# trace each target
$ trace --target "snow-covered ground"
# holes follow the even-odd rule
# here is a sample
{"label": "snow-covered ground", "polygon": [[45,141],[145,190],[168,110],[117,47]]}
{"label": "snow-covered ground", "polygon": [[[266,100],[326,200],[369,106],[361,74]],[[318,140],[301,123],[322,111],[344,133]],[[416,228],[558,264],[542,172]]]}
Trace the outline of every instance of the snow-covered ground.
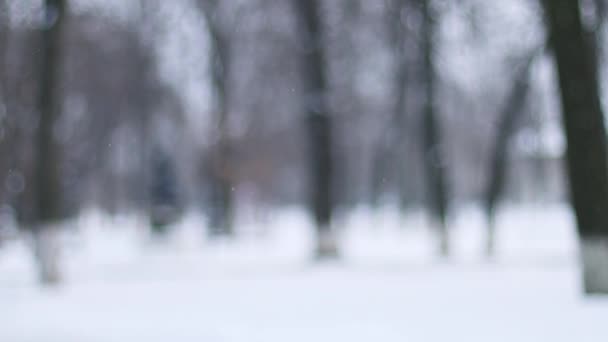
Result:
{"label": "snow-covered ground", "polygon": [[146,235],[135,217],[107,218],[94,211],[87,212],[76,222],[81,230],[63,235],[64,282],[58,288],[42,288],[37,285],[29,251],[23,239],[10,242],[0,248],[0,341],[14,342],[203,341],[473,341],[607,341],[605,319],[608,315],[608,298],[584,298],[581,294],[572,217],[564,206],[506,208],[499,218],[497,256],[492,263],[483,259],[483,221],[479,211],[463,207],[453,219],[452,238],[454,257],[448,261],[435,259],[433,235],[425,229],[424,215],[414,212],[402,218],[389,209],[374,213],[364,208],[355,210],[336,221],[341,228],[342,261],[319,264],[311,262],[311,230],[304,214],[296,209],[272,213],[264,223],[243,217],[237,241],[210,241],[204,238],[200,217],[192,214],[187,216],[165,243],[155,242]]}

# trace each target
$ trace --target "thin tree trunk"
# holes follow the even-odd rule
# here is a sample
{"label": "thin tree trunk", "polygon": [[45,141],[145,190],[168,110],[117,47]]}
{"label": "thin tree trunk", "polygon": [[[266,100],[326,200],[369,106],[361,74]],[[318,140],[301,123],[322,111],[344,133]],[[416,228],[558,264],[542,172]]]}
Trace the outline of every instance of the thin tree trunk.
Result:
{"label": "thin tree trunk", "polygon": [[233,198],[234,186],[232,178],[233,171],[230,163],[231,159],[232,151],[228,128],[228,96],[229,58],[228,47],[224,37],[222,37],[218,32],[212,33],[214,46],[213,59],[213,76],[216,92],[217,108],[216,106],[218,136],[212,158],[213,204],[216,208],[213,214],[212,227],[217,233],[225,235],[233,235],[233,231],[234,199]]}
{"label": "thin tree trunk", "polygon": [[484,199],[488,228],[486,243],[486,251],[488,257],[494,255],[495,235],[495,211],[498,200],[502,194],[507,174],[507,162],[509,153],[508,144],[516,129],[517,123],[520,119],[524,111],[524,107],[527,101],[529,93],[529,81],[531,65],[537,55],[535,51],[532,55],[527,57],[521,69],[516,75],[511,88],[509,92],[500,115],[500,120],[496,129],[495,139],[492,151],[490,157],[491,158],[488,170],[489,176]]}
{"label": "thin tree trunk", "polygon": [[409,80],[408,75],[407,49],[405,39],[407,32],[407,28],[403,20],[402,15],[407,8],[405,7],[410,0],[395,0],[392,20],[392,39],[395,45],[395,52],[397,59],[397,65],[395,79],[396,89],[396,95],[395,110],[392,125],[393,135],[397,151],[397,175],[399,205],[402,211],[407,208],[411,201],[411,177],[408,173],[409,168],[407,164],[407,138],[408,132],[406,112],[407,108],[407,88]]}
{"label": "thin tree trunk", "polygon": [[597,66],[592,63],[595,59],[592,55],[592,51],[586,39],[582,23],[579,0],[543,0],[550,37],[555,56],[559,80],[563,120],[567,141],[567,163],[569,174],[571,200],[575,211],[578,229],[581,240],[584,285],[586,293],[608,293],[608,187],[606,135],[597,82]]}
{"label": "thin tree trunk", "polygon": [[[9,20],[7,4],[4,0],[0,0],[0,184],[6,184],[7,178],[10,168],[10,156],[14,153],[11,149],[11,140],[12,136],[10,128],[11,123],[8,116],[8,96],[6,88],[7,83],[6,64],[7,51],[9,31]],[[9,202],[10,195],[5,186],[0,186],[0,209]],[[0,248],[2,245],[3,236],[0,235]]]}
{"label": "thin tree trunk", "polygon": [[303,1],[293,0],[299,17],[301,34],[304,86],[304,104],[306,113],[310,146],[311,167],[310,171],[311,207],[317,230],[318,239],[317,244],[317,256],[321,258],[334,257],[338,254],[334,233],[331,226],[333,204],[332,199],[332,124],[327,102],[327,80],[322,28],[322,20],[318,0]]}
{"label": "thin tree trunk", "polygon": [[[6,60],[9,30],[8,19],[9,19],[7,5],[4,0],[0,0],[0,184],[4,184],[9,168],[9,155],[11,152],[9,147],[11,135],[9,132],[8,103],[8,97],[6,89],[7,80],[6,67]],[[5,187],[0,187],[0,206],[4,204],[7,200],[7,196]]]}
{"label": "thin tree trunk", "polygon": [[212,45],[211,54],[212,79],[215,93],[215,108],[217,128],[217,133],[210,159],[211,193],[211,207],[210,220],[211,234],[216,235],[233,235],[234,231],[233,225],[234,209],[234,185],[232,165],[232,148],[228,128],[228,115],[230,95],[229,90],[230,64],[231,60],[230,48],[226,34],[222,28],[217,13],[219,9],[219,0],[203,0],[202,4]]}
{"label": "thin tree trunk", "polygon": [[45,283],[53,283],[59,279],[55,241],[49,227],[60,218],[60,203],[59,150],[53,131],[55,123],[61,111],[61,93],[60,86],[62,33],[66,10],[66,0],[45,0],[45,20],[42,30],[41,69],[40,90],[38,106],[39,116],[36,145],[35,186],[35,216],[34,229],[36,256],[39,262],[41,280]]}
{"label": "thin tree trunk", "polygon": [[445,177],[446,165],[441,146],[441,132],[438,119],[436,96],[435,44],[435,30],[437,15],[433,9],[431,0],[423,0],[422,5],[423,14],[422,41],[424,89],[424,100],[422,125],[423,141],[422,141],[424,164],[426,172],[428,206],[433,225],[437,227],[439,235],[439,251],[442,256],[448,256],[449,250],[448,233],[446,223],[446,219],[448,207],[447,194],[448,190]]}
{"label": "thin tree trunk", "polygon": [[[8,41],[9,31],[10,30],[9,23],[9,16],[7,4],[5,0],[0,0],[0,105],[6,106],[6,95],[6,62]],[[0,118],[0,125],[2,125],[2,118]]]}

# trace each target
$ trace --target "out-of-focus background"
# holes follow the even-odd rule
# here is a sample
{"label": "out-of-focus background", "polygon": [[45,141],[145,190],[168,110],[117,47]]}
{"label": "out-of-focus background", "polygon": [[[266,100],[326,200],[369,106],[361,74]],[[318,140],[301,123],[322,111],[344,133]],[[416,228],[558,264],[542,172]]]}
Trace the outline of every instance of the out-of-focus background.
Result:
{"label": "out-of-focus background", "polygon": [[605,341],[608,285],[608,175],[603,112],[606,91],[607,1],[603,0],[55,0],[0,0],[0,342],[168,341],[424,341]]}

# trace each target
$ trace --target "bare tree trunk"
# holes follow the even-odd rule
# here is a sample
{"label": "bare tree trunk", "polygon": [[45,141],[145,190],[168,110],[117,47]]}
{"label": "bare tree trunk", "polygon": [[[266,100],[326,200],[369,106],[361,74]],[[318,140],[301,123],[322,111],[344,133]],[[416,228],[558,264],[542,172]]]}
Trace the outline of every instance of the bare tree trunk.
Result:
{"label": "bare tree trunk", "polygon": [[490,157],[490,163],[488,169],[488,182],[486,188],[484,201],[488,227],[486,243],[486,252],[489,257],[494,255],[495,237],[495,213],[497,202],[502,194],[507,174],[507,162],[509,154],[508,144],[511,138],[516,131],[517,123],[520,119],[524,111],[524,107],[527,101],[529,93],[529,81],[531,65],[538,53],[535,52],[527,57],[516,76],[510,89],[502,110],[496,131],[494,144]]}
{"label": "bare tree trunk", "polygon": [[35,217],[34,230],[36,255],[40,265],[40,278],[43,283],[56,283],[59,279],[57,261],[56,242],[53,237],[52,224],[60,219],[60,203],[59,148],[53,130],[56,121],[61,111],[61,93],[60,86],[62,33],[66,10],[66,0],[45,0],[45,20],[42,30],[41,69],[40,90],[38,106],[39,112],[39,118],[36,141],[35,190]]}
{"label": "bare tree trunk", "polygon": [[437,15],[433,9],[431,0],[423,0],[422,5],[423,14],[422,41],[424,88],[424,98],[422,126],[423,139],[422,143],[424,163],[426,173],[428,206],[433,225],[437,227],[439,235],[439,251],[442,256],[447,256],[449,252],[449,241],[446,219],[448,208],[447,194],[448,190],[445,177],[446,165],[441,145],[441,132],[438,118],[436,96],[435,44],[435,23]]}
{"label": "bare tree trunk", "polygon": [[212,213],[211,227],[218,233],[224,235],[233,235],[234,197],[233,199],[234,186],[232,176],[233,172],[231,163],[232,149],[228,128],[228,107],[229,91],[228,87],[229,63],[229,55],[227,43],[222,35],[216,29],[212,34],[214,47],[212,61],[213,65],[212,68],[213,78],[216,90],[217,137],[214,150],[212,153],[212,185],[213,203],[214,209]]}
{"label": "bare tree trunk", "polygon": [[215,108],[217,131],[214,141],[214,147],[211,153],[210,164],[211,188],[211,204],[210,223],[212,235],[233,235],[234,231],[233,225],[234,209],[234,187],[232,159],[232,147],[228,127],[228,115],[230,95],[229,90],[230,65],[231,53],[227,35],[218,17],[219,1],[215,0],[202,0],[203,12],[205,16],[212,46],[211,65],[212,78],[215,92]]}
{"label": "bare tree trunk", "polygon": [[396,0],[393,12],[392,24],[392,34],[396,49],[397,63],[397,68],[395,76],[395,80],[397,96],[393,121],[392,125],[394,133],[397,152],[396,157],[398,179],[397,177],[399,205],[401,210],[405,210],[411,202],[411,175],[407,173],[410,169],[407,163],[408,144],[407,109],[407,90],[409,79],[408,71],[407,50],[405,39],[407,28],[402,18],[402,13],[407,9],[406,5],[410,0]]}
{"label": "bare tree trunk", "polygon": [[597,82],[597,66],[593,64],[595,58],[586,38],[582,23],[579,0],[543,0],[549,34],[555,56],[559,80],[563,120],[567,141],[567,163],[569,174],[571,199],[576,215],[578,230],[581,240],[584,285],[586,293],[608,293],[608,187],[606,135]]}
{"label": "bare tree trunk", "polygon": [[[0,184],[4,184],[9,168],[9,157],[10,151],[8,146],[10,142],[8,111],[8,104],[6,86],[6,54],[8,43],[9,28],[8,21],[8,11],[6,2],[4,0],[0,0]],[[0,187],[0,206],[2,206],[6,200],[6,192],[5,187]]]}
{"label": "bare tree trunk", "polygon": [[306,113],[310,143],[311,170],[310,171],[311,207],[317,230],[317,257],[322,258],[337,257],[337,247],[334,233],[331,226],[333,205],[332,196],[332,126],[331,117],[328,111],[327,94],[327,80],[322,28],[322,20],[318,0],[305,1],[294,0],[300,23],[303,65],[304,89],[304,104]]}
{"label": "bare tree trunk", "polygon": [[[10,169],[9,162],[11,152],[10,148],[11,138],[9,131],[8,104],[6,88],[6,54],[8,43],[9,28],[8,21],[8,11],[6,1],[0,0],[0,184],[6,184],[7,177]],[[0,211],[7,203],[9,197],[5,186],[0,186]],[[0,225],[0,248],[3,242],[3,237],[1,233],[2,228]]]}
{"label": "bare tree trunk", "polygon": [[138,194],[134,203],[136,208],[142,207],[147,214],[148,223],[152,234],[160,238],[164,237],[168,232],[169,225],[177,220],[177,182],[174,172],[173,159],[159,145],[158,138],[151,129],[155,114],[158,114],[156,107],[161,102],[156,97],[162,89],[158,87],[155,75],[155,62],[153,54],[152,39],[155,39],[154,15],[159,9],[160,2],[156,0],[139,0],[140,13],[134,29],[136,33],[135,47],[132,52],[132,77],[130,86],[132,93],[131,100],[135,107],[132,125],[138,129],[140,157],[138,177],[134,179],[120,179],[116,183],[119,187],[117,193],[123,200],[127,197],[124,193],[120,195],[120,190],[129,191],[126,183],[135,183]]}
{"label": "bare tree trunk", "polygon": [[[7,4],[5,0],[0,0],[0,105],[6,105],[6,70],[6,52],[8,44],[8,39],[10,27],[9,26],[9,16]],[[3,115],[4,117],[5,113],[0,113],[0,127],[2,127]]]}

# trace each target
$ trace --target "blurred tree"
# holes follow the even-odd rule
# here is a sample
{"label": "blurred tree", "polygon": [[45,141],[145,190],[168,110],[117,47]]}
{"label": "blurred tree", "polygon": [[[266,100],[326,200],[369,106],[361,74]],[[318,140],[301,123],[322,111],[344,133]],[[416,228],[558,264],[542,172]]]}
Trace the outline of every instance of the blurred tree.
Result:
{"label": "blurred tree", "polygon": [[597,59],[593,56],[594,52],[587,39],[585,29],[582,23],[580,4],[578,0],[542,0],[546,16],[547,29],[555,57],[560,90],[563,120],[567,141],[567,163],[569,174],[571,200],[575,211],[581,243],[584,285],[586,293],[608,293],[608,178],[607,169],[608,165],[604,119],[600,102],[597,78]]}
{"label": "blurred tree", "polygon": [[231,46],[229,42],[229,37],[220,14],[221,1],[217,0],[199,0],[203,12],[211,43],[211,71],[215,100],[214,115],[214,122],[217,126],[217,130],[212,139],[214,146],[209,159],[211,195],[211,202],[210,223],[211,233],[215,235],[233,235],[234,197],[233,171],[232,150],[233,150],[228,129],[228,118],[230,95],[230,84]]}
{"label": "blurred tree", "polygon": [[14,211],[8,204],[9,196],[5,186],[10,170],[11,154],[11,131],[9,126],[8,109],[6,85],[7,85],[6,65],[8,41],[10,32],[8,7],[5,0],[0,0],[0,247],[2,243],[5,227],[10,215],[14,216]]}
{"label": "blurred tree", "polygon": [[497,202],[502,194],[505,183],[507,168],[507,161],[509,157],[509,143],[517,128],[517,124],[524,112],[524,108],[528,100],[530,84],[530,75],[531,67],[538,54],[538,51],[533,51],[529,56],[525,56],[522,64],[519,69],[515,74],[511,87],[504,102],[494,137],[494,142],[490,156],[487,184],[485,190],[484,203],[488,226],[488,231],[486,245],[486,252],[488,256],[494,255],[495,235],[495,213]]}
{"label": "blurred tree", "polygon": [[[175,105],[175,97],[172,90],[162,83],[158,76],[158,64],[155,53],[155,41],[159,38],[157,21],[161,6],[160,1],[146,0],[139,0],[139,14],[136,19],[134,48],[130,49],[131,76],[128,80],[129,96],[126,103],[132,113],[126,124],[134,127],[139,139],[140,158],[136,164],[136,177],[128,177],[125,184],[117,183],[128,191],[139,192],[135,199],[137,205],[143,205],[148,211],[152,232],[162,235],[179,216],[179,198],[178,179],[174,165],[177,151],[173,150],[165,141],[168,139],[166,130],[176,126],[180,120],[179,105]],[[123,193],[118,199],[126,197]],[[136,184],[130,188],[128,184]]]}
{"label": "blurred tree", "polygon": [[337,257],[337,248],[334,233],[331,226],[333,205],[332,198],[332,124],[327,101],[327,83],[322,16],[319,1],[315,0],[305,1],[293,0],[299,21],[300,35],[300,50],[302,54],[302,70],[304,93],[303,101],[308,129],[311,161],[310,166],[310,203],[314,220],[317,230],[317,257],[322,258]]}
{"label": "blurred tree", "polygon": [[35,252],[40,268],[40,278],[45,283],[53,283],[59,281],[59,275],[56,246],[53,240],[52,225],[61,218],[61,190],[59,168],[59,147],[55,134],[54,127],[61,113],[62,95],[60,83],[62,59],[62,45],[63,27],[66,11],[66,0],[46,0],[44,9],[45,15],[42,27],[41,70],[38,108],[39,112],[36,141],[36,159],[34,175],[35,220],[34,224]]}
{"label": "blurred tree", "polygon": [[408,85],[410,81],[408,69],[410,64],[408,49],[411,47],[408,43],[407,39],[410,35],[410,30],[406,24],[405,14],[413,10],[411,0],[393,0],[391,27],[391,39],[393,43],[396,60],[396,70],[394,78],[396,94],[396,98],[393,119],[391,123],[392,136],[394,140],[393,144],[397,150],[397,158],[393,159],[396,164],[398,177],[397,178],[399,204],[402,210],[408,206],[412,198],[412,190],[410,185],[412,178],[409,173],[410,169],[408,166],[407,145],[409,133],[407,114],[407,99]]}
{"label": "blurred tree", "polygon": [[[5,73],[6,59],[6,49],[8,45],[9,29],[10,31],[9,20],[9,14],[7,4],[5,0],[0,0],[0,105],[4,106],[5,100],[5,83],[6,77]],[[0,129],[2,126],[3,121],[1,118],[5,114],[0,114]]]}
{"label": "blurred tree", "polygon": [[438,19],[438,14],[434,7],[432,0],[422,0],[422,25],[421,38],[423,60],[422,65],[423,82],[422,86],[424,90],[422,116],[422,143],[424,163],[426,174],[427,190],[426,188],[428,206],[433,224],[438,229],[440,242],[439,250],[442,256],[447,256],[449,252],[449,244],[446,218],[448,209],[448,189],[445,176],[447,164],[443,154],[443,149],[441,145],[441,131],[438,119],[438,109],[436,95],[436,82],[437,74],[435,65],[437,37],[436,32],[436,23]]}
{"label": "blurred tree", "polygon": [[152,156],[150,181],[151,185],[150,194],[151,199],[150,218],[153,233],[164,234],[167,232],[167,226],[175,221],[179,211],[178,185],[172,158],[160,148],[156,147],[153,151]]}
{"label": "blurred tree", "polygon": [[[65,114],[57,129],[63,132],[62,161],[64,165],[64,176],[71,181],[65,188],[63,202],[76,211],[82,204],[98,206],[112,214],[135,209],[143,209],[148,194],[145,186],[149,173],[148,151],[144,148],[147,135],[148,115],[155,110],[155,100],[161,97],[158,89],[160,82],[155,78],[152,52],[149,46],[143,44],[140,32],[141,17],[137,17],[127,25],[98,15],[84,12],[70,15],[65,32],[65,54],[63,83],[65,88]],[[130,154],[128,159],[117,157],[126,153]]]}
{"label": "blurred tree", "polygon": [[406,98],[407,88],[409,80],[408,75],[409,62],[408,57],[409,47],[406,40],[410,32],[406,25],[404,14],[410,10],[411,0],[391,0],[386,7],[389,41],[395,62],[394,82],[395,96],[394,107],[392,115],[386,123],[379,140],[374,149],[374,161],[372,167],[372,188],[371,201],[373,206],[377,205],[384,189],[383,188],[391,169],[396,169],[399,203],[403,210],[407,205],[410,197],[407,184],[410,180],[406,172],[407,159],[406,155],[407,128],[406,112],[407,108]]}
{"label": "blurred tree", "polygon": [[[7,103],[6,81],[7,77],[6,72],[6,62],[9,31],[9,16],[7,4],[4,0],[0,0],[0,207],[5,204],[6,198],[6,191],[2,185],[7,175],[9,168],[9,160],[8,156],[10,152],[9,143]],[[0,221],[0,226],[3,224]]]}

